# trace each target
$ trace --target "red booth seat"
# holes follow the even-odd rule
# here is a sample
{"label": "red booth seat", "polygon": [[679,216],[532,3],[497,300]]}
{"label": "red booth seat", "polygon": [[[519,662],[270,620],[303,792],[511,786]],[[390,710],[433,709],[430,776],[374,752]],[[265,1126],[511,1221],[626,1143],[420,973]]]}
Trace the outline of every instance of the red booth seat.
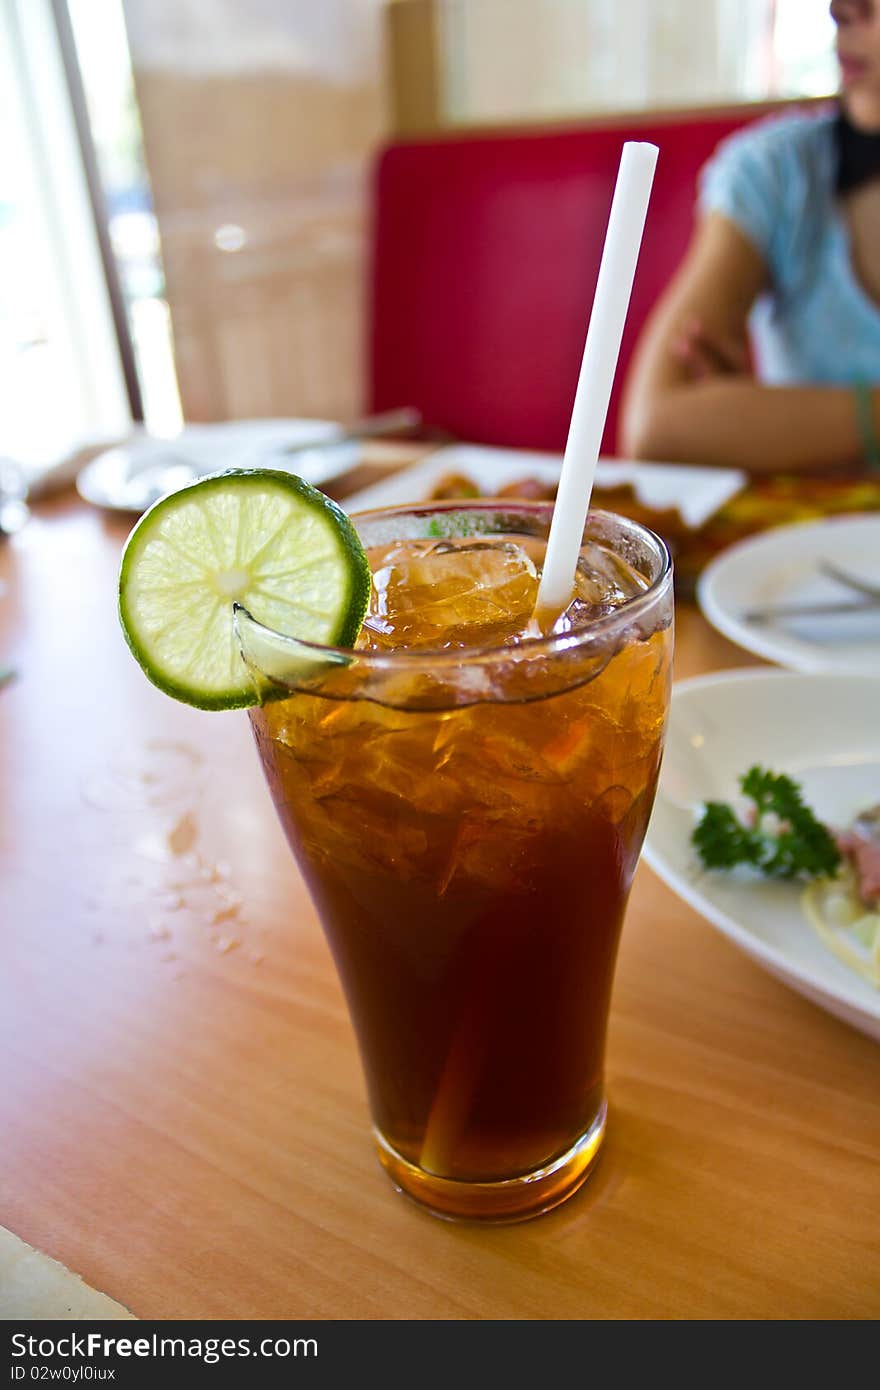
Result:
{"label": "red booth seat", "polygon": [[660,147],[659,161],[604,440],[604,453],[615,453],[619,401],[627,363],[644,320],[679,263],[692,231],[697,173],[722,138],[761,112],[752,106],[667,119],[658,116],[572,129],[463,135],[393,144],[382,151],[375,174],[370,333],[371,406],[375,411],[404,404],[419,407],[428,426],[477,443],[554,450],[563,448],[623,140],[650,140]]}

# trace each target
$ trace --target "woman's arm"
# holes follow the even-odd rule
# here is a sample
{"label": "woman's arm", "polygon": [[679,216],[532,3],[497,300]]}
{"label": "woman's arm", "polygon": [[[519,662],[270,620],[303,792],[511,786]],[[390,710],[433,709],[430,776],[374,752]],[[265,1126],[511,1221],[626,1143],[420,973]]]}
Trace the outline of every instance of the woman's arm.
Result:
{"label": "woman's arm", "polygon": [[[741,231],[722,214],[712,212],[700,223],[685,261],[648,321],[630,370],[623,403],[623,451],[637,458],[738,466],[757,473],[789,470],[824,471],[861,465],[864,449],[852,390],[842,386],[769,387],[757,383],[747,370],[747,320],[751,307],[768,284],[764,260]],[[880,431],[880,392],[874,390],[875,426]]]}

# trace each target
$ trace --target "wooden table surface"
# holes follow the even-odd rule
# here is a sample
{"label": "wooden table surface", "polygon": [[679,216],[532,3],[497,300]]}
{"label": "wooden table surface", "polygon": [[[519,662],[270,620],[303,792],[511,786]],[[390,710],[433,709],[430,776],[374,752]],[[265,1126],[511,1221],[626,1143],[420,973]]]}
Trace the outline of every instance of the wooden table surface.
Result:
{"label": "wooden table surface", "polygon": [[[624,933],[609,1038],[610,1131],[599,1166],[581,1193],[551,1215],[519,1226],[484,1228],[438,1222],[395,1192],[375,1161],[353,1037],[327,948],[264,788],[244,713],[205,714],[174,703],[147,684],[124,646],[115,615],[115,573],[126,527],[67,496],[42,504],[18,538],[0,545],[0,665],[13,664],[18,677],[0,693],[0,1222],[145,1318],[500,1319],[679,1318],[866,1318],[880,1315],[880,1247],[876,1217],[880,1175],[880,1048],[761,972],[641,865]],[[678,615],[677,675],[753,663],[684,605]]]}

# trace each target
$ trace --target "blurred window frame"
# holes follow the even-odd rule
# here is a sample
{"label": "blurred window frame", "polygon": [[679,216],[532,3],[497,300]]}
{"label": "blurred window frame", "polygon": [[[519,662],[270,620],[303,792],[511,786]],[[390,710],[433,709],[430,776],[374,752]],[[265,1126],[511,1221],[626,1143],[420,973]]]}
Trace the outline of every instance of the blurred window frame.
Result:
{"label": "blurred window frame", "polygon": [[23,149],[28,172],[27,207],[37,226],[45,271],[43,289],[53,330],[82,406],[76,430],[67,442],[69,450],[128,433],[138,414],[139,396],[132,396],[124,367],[124,358],[99,231],[100,208],[96,208],[86,166],[55,0],[0,0],[0,43],[5,53],[8,104],[15,128],[5,134]]}

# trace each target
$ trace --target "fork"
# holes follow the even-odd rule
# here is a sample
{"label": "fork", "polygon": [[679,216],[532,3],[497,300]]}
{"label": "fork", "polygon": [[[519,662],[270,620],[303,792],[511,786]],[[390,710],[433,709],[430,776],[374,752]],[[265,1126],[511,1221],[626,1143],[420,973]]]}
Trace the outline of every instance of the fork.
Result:
{"label": "fork", "polygon": [[790,618],[831,616],[870,612],[880,607],[880,586],[861,579],[827,560],[821,558],[816,565],[819,572],[849,589],[851,593],[859,595],[859,599],[781,603],[765,606],[745,611],[741,616],[745,621],[757,624]]}
{"label": "fork", "polygon": [[880,599],[880,585],[862,579],[830,561],[823,559],[818,562],[818,570],[827,577],[858,593],[874,599]]}
{"label": "fork", "polygon": [[851,601],[784,603],[746,610],[740,615],[744,621],[756,624],[767,623],[788,618],[832,616],[876,612],[880,607],[880,592],[875,598],[867,596],[860,600]]}

